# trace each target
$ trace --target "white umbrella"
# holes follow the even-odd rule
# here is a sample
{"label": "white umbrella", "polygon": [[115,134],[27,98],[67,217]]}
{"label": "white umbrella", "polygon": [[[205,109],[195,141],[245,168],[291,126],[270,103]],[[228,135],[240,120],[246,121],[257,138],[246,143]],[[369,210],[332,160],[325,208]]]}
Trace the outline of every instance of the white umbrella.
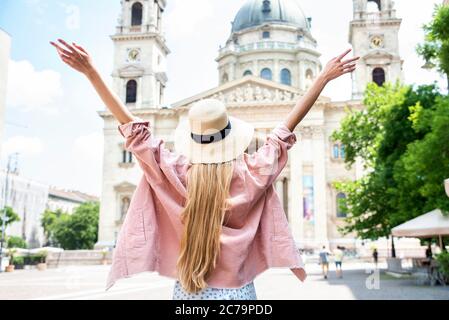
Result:
{"label": "white umbrella", "polygon": [[449,235],[449,216],[444,216],[440,208],[432,211],[402,224],[392,229],[392,235],[398,237],[428,238],[438,236],[440,241],[440,247],[443,248],[442,237]]}

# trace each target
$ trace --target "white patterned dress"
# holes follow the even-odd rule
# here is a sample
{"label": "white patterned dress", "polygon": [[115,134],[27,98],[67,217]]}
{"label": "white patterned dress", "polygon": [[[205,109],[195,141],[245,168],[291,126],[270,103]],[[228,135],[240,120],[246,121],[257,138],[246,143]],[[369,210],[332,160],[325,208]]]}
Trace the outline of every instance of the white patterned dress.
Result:
{"label": "white patterned dress", "polygon": [[179,281],[176,281],[173,292],[173,300],[257,300],[256,290],[253,282],[250,283],[240,288],[233,289],[223,288],[214,288],[208,287],[199,292],[195,294],[189,293],[185,291]]}

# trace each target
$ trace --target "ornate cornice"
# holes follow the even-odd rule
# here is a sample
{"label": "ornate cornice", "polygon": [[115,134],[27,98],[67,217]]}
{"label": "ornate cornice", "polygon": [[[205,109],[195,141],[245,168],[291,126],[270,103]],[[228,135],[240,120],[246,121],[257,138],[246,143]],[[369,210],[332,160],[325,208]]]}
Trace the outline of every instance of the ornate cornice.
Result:
{"label": "ornate cornice", "polygon": [[136,185],[132,184],[128,182],[123,182],[119,184],[114,186],[114,190],[117,192],[122,193],[127,192],[131,193],[132,192],[136,189]]}
{"label": "ornate cornice", "polygon": [[156,41],[163,50],[166,55],[170,54],[171,52],[167,45],[165,40],[161,34],[157,32],[146,32],[144,33],[135,33],[117,34],[110,36],[111,39],[116,42],[129,41],[144,40],[148,40],[155,39]]}
{"label": "ornate cornice", "polygon": [[324,126],[300,126],[297,130],[301,136],[303,138],[304,138],[308,139],[316,137],[322,137],[323,133],[324,135],[325,130]]}

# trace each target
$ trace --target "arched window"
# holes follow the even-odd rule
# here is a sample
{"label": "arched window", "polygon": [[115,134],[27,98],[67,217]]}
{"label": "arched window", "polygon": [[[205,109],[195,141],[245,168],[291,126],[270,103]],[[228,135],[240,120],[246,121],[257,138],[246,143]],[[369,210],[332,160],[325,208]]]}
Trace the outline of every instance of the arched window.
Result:
{"label": "arched window", "polygon": [[340,149],[339,144],[334,144],[333,149],[333,158],[335,159],[339,159],[340,155]]}
{"label": "arched window", "polygon": [[248,76],[252,75],[252,72],[250,70],[246,70],[243,75],[244,76]]}
{"label": "arched window", "polygon": [[335,143],[333,146],[332,151],[332,155],[334,159],[345,159],[345,145],[340,143]]}
{"label": "arched window", "polygon": [[126,89],[126,103],[136,103],[137,99],[137,82],[134,80],[130,80],[127,82]]}
{"label": "arched window", "polygon": [[345,146],[346,145],[342,144],[340,146],[340,157],[343,159],[345,159],[346,156],[345,151]]}
{"label": "arched window", "polygon": [[305,76],[305,88],[308,89],[310,88],[313,82],[314,78],[314,74],[312,70],[311,69],[307,69]]}
{"label": "arched window", "polygon": [[285,85],[291,85],[291,74],[290,70],[286,69],[282,69],[281,74],[281,83]]}
{"label": "arched window", "polygon": [[265,39],[269,39],[270,37],[270,32],[268,31],[264,31],[262,34],[262,38]]}
{"label": "arched window", "polygon": [[132,12],[131,25],[134,26],[138,26],[142,25],[143,11],[143,7],[141,3],[139,2],[137,2],[133,4],[132,8]]}
{"label": "arched window", "polygon": [[261,70],[261,78],[268,80],[272,80],[272,73],[271,69],[267,68],[265,68]]}
{"label": "arched window", "polygon": [[225,83],[229,81],[229,77],[227,73],[224,73],[222,77],[222,83]]}
{"label": "arched window", "polygon": [[123,150],[122,157],[122,163],[125,164],[129,163],[133,163],[133,154],[130,152],[126,150]]}
{"label": "arched window", "polygon": [[130,198],[126,196],[121,199],[121,217],[122,221],[125,217],[129,208],[130,204]]}
{"label": "arched window", "polygon": [[384,69],[380,68],[375,68],[373,71],[372,75],[373,77],[373,82],[375,82],[378,86],[382,86],[385,83],[386,79],[385,73]]}
{"label": "arched window", "polygon": [[347,216],[347,212],[345,206],[346,194],[342,193],[338,193],[336,199],[337,211],[336,209],[337,217],[340,218],[346,218]]}
{"label": "arched window", "polygon": [[382,0],[368,0],[367,7],[367,11],[370,12],[378,12],[382,10],[381,1]]}

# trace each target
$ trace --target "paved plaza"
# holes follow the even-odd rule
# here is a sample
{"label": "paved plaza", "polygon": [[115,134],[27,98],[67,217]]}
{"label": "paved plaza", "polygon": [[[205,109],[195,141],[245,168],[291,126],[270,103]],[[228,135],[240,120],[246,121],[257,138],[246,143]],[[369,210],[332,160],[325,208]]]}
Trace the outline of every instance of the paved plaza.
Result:
{"label": "paved plaza", "polygon": [[[415,279],[411,278],[397,279],[381,272],[371,273],[371,264],[354,263],[347,265],[343,279],[338,279],[332,269],[328,280],[323,279],[320,274],[319,266],[315,264],[306,265],[309,276],[304,284],[300,283],[288,269],[272,269],[257,277],[255,284],[259,300],[270,299],[278,300],[339,299],[349,300],[370,299],[402,299],[406,300],[415,299],[439,299],[449,300],[449,287],[431,287],[418,285]],[[138,300],[171,299],[173,285],[174,281],[153,273],[144,274],[120,281],[110,290],[106,292],[104,288],[109,266],[75,266],[52,269],[42,272],[35,270],[19,270],[12,273],[0,273],[0,299],[35,299],[58,300],[64,299],[75,300],[103,300],[126,299]]]}

